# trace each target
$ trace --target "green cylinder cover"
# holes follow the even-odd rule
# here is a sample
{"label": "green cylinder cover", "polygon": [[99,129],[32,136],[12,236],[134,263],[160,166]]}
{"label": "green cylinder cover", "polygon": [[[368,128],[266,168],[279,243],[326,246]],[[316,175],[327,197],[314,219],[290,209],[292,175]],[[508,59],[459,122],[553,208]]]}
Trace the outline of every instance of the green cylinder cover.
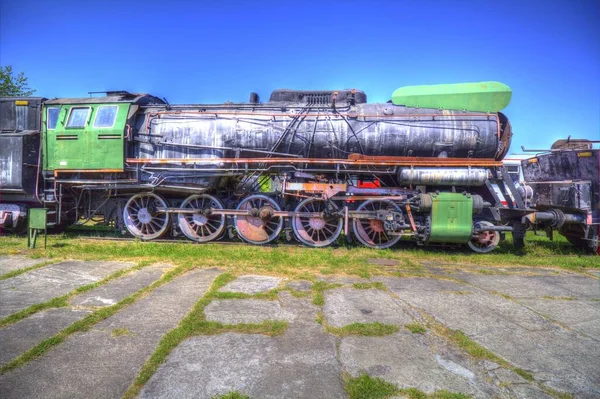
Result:
{"label": "green cylinder cover", "polygon": [[448,84],[432,85],[410,86],[403,87],[394,91],[392,95],[392,100],[393,104],[421,108],[432,108],[452,110],[464,110],[494,113],[504,109],[510,102],[512,94],[510,87],[500,82],[489,81],[487,82]]}
{"label": "green cylinder cover", "polygon": [[431,231],[427,242],[436,243],[467,243],[470,239],[472,235],[472,229],[473,201],[470,195],[454,193],[441,193],[437,194],[431,194],[432,199],[431,222]]}

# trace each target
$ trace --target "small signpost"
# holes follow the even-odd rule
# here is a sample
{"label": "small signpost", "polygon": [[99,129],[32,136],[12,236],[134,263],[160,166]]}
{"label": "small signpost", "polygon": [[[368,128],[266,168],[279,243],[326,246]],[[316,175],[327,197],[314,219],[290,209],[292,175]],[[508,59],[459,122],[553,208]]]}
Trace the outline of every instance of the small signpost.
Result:
{"label": "small signpost", "polygon": [[31,208],[28,212],[28,248],[35,248],[36,240],[39,233],[43,230],[44,236],[44,248],[46,248],[47,236],[47,208]]}

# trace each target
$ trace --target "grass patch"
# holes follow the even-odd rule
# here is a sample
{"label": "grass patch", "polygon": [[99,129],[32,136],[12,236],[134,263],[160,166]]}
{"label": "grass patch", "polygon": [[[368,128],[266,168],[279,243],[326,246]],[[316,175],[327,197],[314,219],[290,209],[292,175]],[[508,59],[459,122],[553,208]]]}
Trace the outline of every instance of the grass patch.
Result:
{"label": "grass patch", "polygon": [[506,361],[487,349],[473,341],[465,334],[462,331],[458,330],[447,329],[447,334],[445,335],[460,348],[464,350],[473,357],[479,359],[488,360],[499,364],[505,367],[510,366],[507,361]]}
{"label": "grass patch", "polygon": [[[572,246],[559,234],[553,242],[529,232],[527,236],[528,246],[523,250],[516,250],[509,241],[501,242],[497,249],[486,255],[474,254],[467,249],[442,247],[418,247],[410,243],[401,242],[395,249],[379,250],[349,245],[316,249],[289,245],[259,247],[242,244],[221,245],[213,244],[194,245],[184,241],[180,243],[135,242],[121,242],[97,240],[80,236],[60,235],[49,235],[47,248],[27,249],[25,237],[4,236],[0,242],[0,255],[15,253],[31,256],[46,257],[54,260],[67,259],[136,261],[146,259],[153,262],[168,262],[177,265],[194,265],[201,259],[205,264],[226,265],[239,273],[275,274],[293,278],[312,279],[324,269],[329,273],[368,277],[374,275],[418,276],[428,274],[420,262],[471,265],[479,269],[488,268],[492,270],[497,266],[556,267],[583,272],[587,269],[600,269],[597,257],[588,255]],[[388,259],[397,261],[397,265],[390,267],[368,263],[368,259]]]}
{"label": "grass patch", "polygon": [[79,287],[64,295],[59,297],[56,297],[45,302],[33,305],[18,312],[12,314],[0,320],[0,328],[13,324],[38,312],[49,309],[68,306],[68,300],[77,295],[91,290],[109,282],[133,271],[138,270],[150,264],[151,262],[144,261],[139,263],[135,266],[127,269],[120,270],[97,282]]}
{"label": "grass patch", "polygon": [[509,295],[498,291],[492,290],[490,290],[489,293],[495,295],[496,295],[508,300],[514,301],[514,298]]}
{"label": "grass patch", "polygon": [[298,291],[291,289],[288,288],[287,291],[289,291],[291,295],[297,298],[304,298],[309,296],[312,294],[311,291]]}
{"label": "grass patch", "polygon": [[204,309],[212,300],[219,298],[218,290],[236,277],[230,273],[223,273],[216,278],[208,291],[194,306],[191,312],[181,320],[178,326],[164,335],[154,352],[143,366],[133,383],[125,393],[124,398],[135,398],[145,384],[157,370],[174,348],[187,338],[199,335],[210,335],[228,332],[235,332],[249,334],[264,334],[269,336],[282,335],[289,325],[284,321],[266,321],[256,324],[243,324],[229,325],[205,320]]}
{"label": "grass patch", "polygon": [[327,325],[323,319],[322,323],[325,327],[326,331],[335,335],[342,337],[353,335],[364,336],[384,336],[392,334],[400,330],[397,326],[389,324],[385,324],[377,322],[371,323],[355,323],[341,327],[335,327]]}
{"label": "grass patch", "polygon": [[227,394],[215,396],[214,396],[210,399],[250,399],[249,396],[242,394],[237,391],[235,391]]}
{"label": "grass patch", "polygon": [[57,262],[57,261],[53,260],[55,261],[48,261],[39,263],[32,266],[20,269],[14,270],[5,274],[0,276],[0,281],[3,280],[17,276],[27,272],[41,268],[45,266],[53,264]]}
{"label": "grass patch", "polygon": [[373,378],[366,374],[363,374],[358,377],[352,378],[346,377],[345,385],[345,389],[350,399],[384,399],[389,398],[397,394],[398,390],[397,386],[380,378]]}
{"label": "grass patch", "polygon": [[387,291],[387,289],[383,283],[379,282],[370,282],[368,283],[355,283],[354,282],[353,287],[357,289],[376,289],[384,291]]}
{"label": "grass patch", "polygon": [[345,382],[345,389],[350,399],[384,399],[400,395],[410,399],[468,399],[472,397],[462,393],[455,393],[444,390],[440,390],[428,395],[424,392],[416,388],[406,388],[400,389],[394,384],[386,381],[380,378],[371,377],[367,374],[363,374],[358,377],[352,379],[346,374],[344,378]]}
{"label": "grass patch", "polygon": [[412,333],[419,334],[423,334],[426,332],[426,328],[422,324],[416,323],[409,323],[411,324],[406,324],[405,327],[406,328]]}
{"label": "grass patch", "polygon": [[533,381],[534,379],[534,378],[532,374],[520,368],[515,367],[511,370],[523,378],[528,381]]}
{"label": "grass patch", "polygon": [[127,329],[123,328],[119,328],[117,329],[113,329],[111,332],[111,336],[113,337],[117,337],[126,336],[130,334],[130,331]]}

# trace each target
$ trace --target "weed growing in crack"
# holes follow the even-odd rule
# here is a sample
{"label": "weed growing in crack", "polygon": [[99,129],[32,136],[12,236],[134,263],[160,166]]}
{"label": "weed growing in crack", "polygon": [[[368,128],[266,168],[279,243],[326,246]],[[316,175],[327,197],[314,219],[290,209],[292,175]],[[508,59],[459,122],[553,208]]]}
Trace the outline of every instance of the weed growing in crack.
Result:
{"label": "weed growing in crack", "polygon": [[412,333],[417,334],[423,334],[428,330],[422,324],[416,323],[409,323],[411,324],[406,324],[405,327],[406,328]]}
{"label": "weed growing in crack", "polygon": [[384,291],[387,291],[387,289],[383,283],[379,282],[369,282],[367,283],[355,283],[354,282],[353,287],[357,289],[376,289]]}

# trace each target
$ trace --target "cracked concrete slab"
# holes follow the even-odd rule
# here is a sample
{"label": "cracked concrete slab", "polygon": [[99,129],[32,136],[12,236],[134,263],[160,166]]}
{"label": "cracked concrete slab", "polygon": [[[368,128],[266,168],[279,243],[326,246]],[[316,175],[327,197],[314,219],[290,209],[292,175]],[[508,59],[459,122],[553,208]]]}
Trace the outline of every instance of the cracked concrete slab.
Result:
{"label": "cracked concrete slab", "polygon": [[66,294],[79,287],[97,282],[117,271],[133,267],[133,263],[93,261],[88,262],[80,261],[65,261],[38,269],[4,280],[0,280],[0,319],[38,303],[41,303]]}
{"label": "cracked concrete slab", "polygon": [[355,378],[365,372],[373,377],[377,377],[396,384],[400,388],[416,388],[428,393],[440,390],[462,393],[478,398],[487,398],[501,395],[501,390],[486,381],[485,374],[477,371],[469,360],[454,351],[440,347],[444,343],[430,341],[424,334],[413,334],[407,331],[401,331],[393,335],[382,337],[347,337],[342,339],[339,351],[343,369]]}
{"label": "cracked concrete slab", "polygon": [[[462,330],[472,339],[516,366],[533,373],[536,380],[543,381],[553,389],[573,393],[576,397],[591,398],[600,396],[600,371],[597,366],[600,358],[600,347],[595,340],[565,329],[517,303],[481,289],[453,282],[426,278],[414,278],[410,279],[387,279],[386,284],[391,291],[410,304],[425,311],[450,328]],[[486,276],[479,284],[498,288],[494,283],[488,283],[485,279],[496,280],[502,276]],[[473,293],[469,295],[454,294],[466,288]],[[591,289],[585,285],[582,289],[583,295],[575,291],[576,296],[582,296]],[[536,277],[547,281],[547,276]]]}
{"label": "cracked concrete slab", "polygon": [[254,294],[263,293],[276,288],[282,280],[282,278],[269,276],[253,275],[245,275],[240,277],[239,277],[222,287],[218,292],[232,292],[250,294]]}
{"label": "cracked concrete slab", "polygon": [[534,386],[530,385],[524,385],[518,384],[520,385],[511,385],[510,389],[516,399],[553,399],[553,397],[547,394],[540,389]]}
{"label": "cracked concrete slab", "polygon": [[337,289],[328,290],[324,293],[325,303],[323,308],[323,312],[328,324],[335,327],[341,327],[355,323],[371,323],[378,322],[386,324],[403,325],[412,321],[411,317],[406,306],[393,298],[385,292],[377,289],[365,289],[339,288]]}
{"label": "cracked concrete slab", "polygon": [[[209,288],[213,280],[220,272],[214,269],[208,270],[195,270],[178,277],[166,284],[157,288],[147,295],[121,311],[95,325],[90,331],[77,333],[69,337],[66,341],[43,356],[28,363],[20,368],[0,376],[0,396],[4,399],[29,397],[68,398],[110,398],[121,397],[132,382],[146,360],[154,351],[161,338],[166,332],[175,327]],[[117,337],[111,333],[117,329],[122,333]]]}
{"label": "cracked concrete slab", "polygon": [[73,323],[83,318],[92,312],[88,310],[78,310],[67,308],[56,308],[37,313],[19,322],[0,329],[0,364],[4,365],[25,351],[33,347],[42,341],[51,337]]}
{"label": "cracked concrete slab", "polygon": [[34,266],[48,261],[50,259],[44,258],[39,258],[35,259],[20,255],[8,255],[4,256],[0,256],[0,276],[8,273],[14,271]]}
{"label": "cracked concrete slab", "polygon": [[295,318],[293,314],[283,309],[278,301],[272,301],[253,299],[243,299],[239,300],[215,300],[205,307],[205,316],[208,321],[214,321],[226,324],[253,323],[261,323],[268,320],[284,320],[289,321]]}
{"label": "cracked concrete slab", "polygon": [[471,273],[462,272],[453,275],[453,277],[464,281],[489,291],[491,290],[503,293],[517,299],[522,298],[542,297],[546,296],[553,297],[572,297],[580,299],[587,299],[598,298],[600,295],[600,280],[583,275],[567,273],[562,273],[558,275],[534,275],[530,276],[512,275],[497,275],[492,278],[489,276]]}
{"label": "cracked concrete slab", "polygon": [[521,299],[517,301],[533,310],[560,322],[579,332],[583,333],[600,341],[600,302],[593,301],[579,300],[543,299]]}
{"label": "cracked concrete slab", "polygon": [[[0,329],[0,363],[4,364],[23,352],[33,347],[43,340],[51,337],[73,323],[82,319],[93,311],[86,309],[75,309],[64,307],[37,313],[19,322]],[[115,304],[127,296],[149,285],[162,275],[165,265],[153,265],[131,273],[109,282],[88,292],[76,296],[69,302],[75,306],[109,306]]]}
{"label": "cracked concrete slab", "polygon": [[284,309],[297,315],[283,335],[274,337],[234,333],[190,338],[177,347],[146,385],[140,394],[140,398],[209,398],[236,390],[253,398],[269,399],[292,398],[304,399],[325,398],[346,398],[341,379],[341,370],[336,357],[335,337],[328,334],[313,320],[318,310],[307,298],[294,298],[286,292],[282,292],[280,298]]}
{"label": "cracked concrete slab", "polygon": [[162,264],[157,264],[148,266],[130,273],[87,292],[76,296],[70,300],[70,304],[74,306],[95,307],[103,307],[113,305],[130,295],[143,288],[148,286],[161,277],[161,275],[171,266]]}

